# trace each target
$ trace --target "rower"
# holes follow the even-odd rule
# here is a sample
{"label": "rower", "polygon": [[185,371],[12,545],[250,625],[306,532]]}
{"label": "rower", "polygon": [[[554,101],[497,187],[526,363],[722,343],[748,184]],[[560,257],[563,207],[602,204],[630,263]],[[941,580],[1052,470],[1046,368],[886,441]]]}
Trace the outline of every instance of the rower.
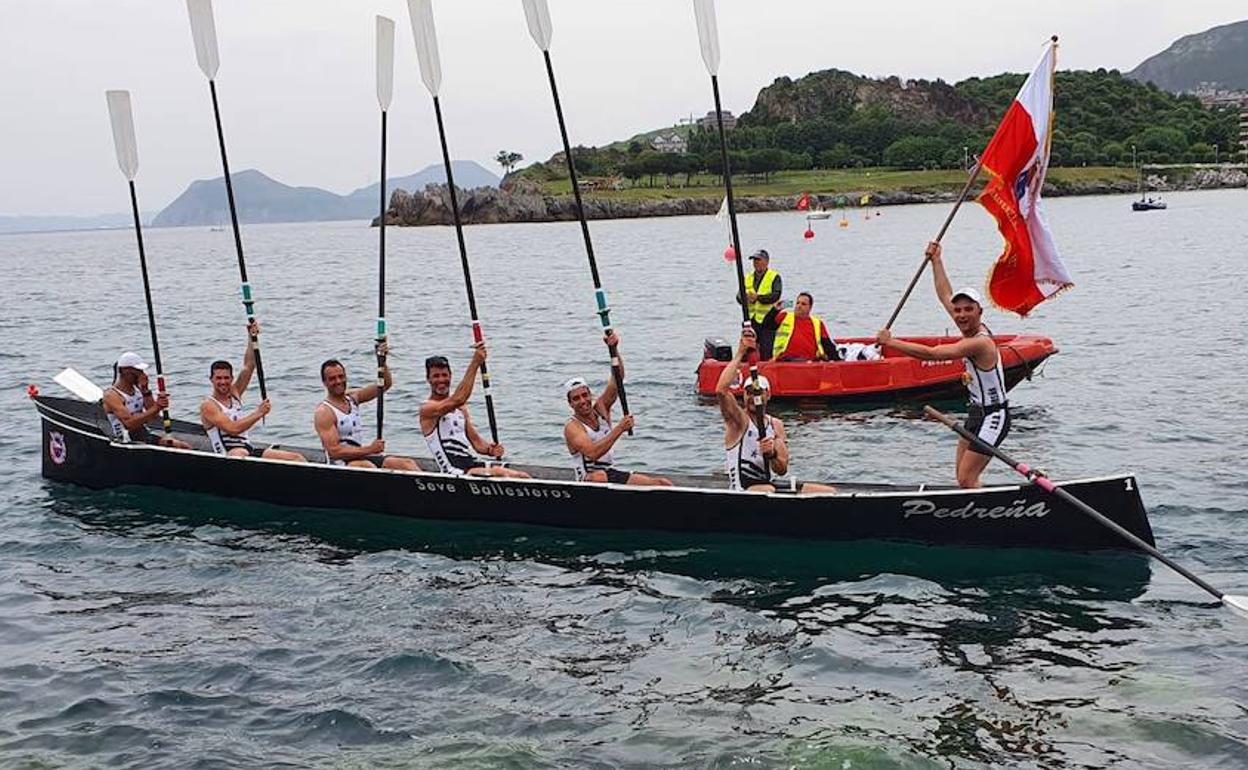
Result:
{"label": "rower", "polygon": [[[935,290],[938,298],[963,335],[963,339],[955,343],[933,346],[895,339],[887,329],[880,331],[876,337],[880,344],[921,360],[963,360],[965,371],[963,378],[968,388],[970,403],[965,428],[986,443],[995,447],[1000,445],[1008,434],[1011,424],[1006,385],[1000,355],[990,333],[982,323],[982,298],[977,290],[967,287],[954,293],[942,261],[940,243],[931,242],[925,251],[932,264]],[[960,438],[956,453],[956,479],[960,487],[974,489],[982,486],[980,476],[992,457]]]}
{"label": "rower", "polygon": [[[344,364],[335,359],[330,359],[321,364],[321,378],[326,390],[326,397],[314,410],[314,424],[329,462],[333,464],[367,468],[378,467],[397,470],[413,471],[420,469],[412,458],[384,455],[385,440],[377,439],[365,444],[359,406],[376,398],[382,389],[374,382],[357,389],[348,390]],[[384,390],[388,391],[392,385],[391,373],[387,364],[383,369]],[[379,357],[388,354],[388,343],[382,342],[375,347]]]}
{"label": "rower", "polygon": [[236,377],[230,361],[216,360],[210,366],[210,380],[213,390],[200,406],[201,422],[211,442],[214,452],[232,457],[258,457],[306,463],[306,458],[300,453],[271,446],[260,448],[251,443],[247,432],[271,412],[271,402],[266,398],[249,414],[244,415],[242,397],[250,382],[255,368],[254,341],[260,333],[260,325],[253,320],[248,327],[248,339],[241,367]]}
{"label": "rower", "polygon": [[821,318],[812,314],[813,296],[808,292],[800,292],[797,297],[792,311],[779,311],[775,317],[776,327],[773,358],[777,361],[838,361],[840,357],[837,347],[828,334],[828,326]]}
{"label": "rower", "polygon": [[[619,438],[634,427],[634,417],[630,414],[623,415],[619,422],[613,424],[611,412],[618,395],[617,383],[614,376],[610,376],[601,394],[595,399],[586,381],[578,377],[567,381],[564,385],[566,398],[573,411],[573,416],[566,421],[564,428],[565,443],[573,461],[573,467],[577,481],[647,486],[671,486],[672,482],[665,478],[622,470],[614,466],[614,447]],[[617,346],[618,376],[623,380],[624,373],[622,357],[618,355],[619,338],[612,330],[604,340],[608,346]]]}
{"label": "rower", "polygon": [[[781,276],[769,267],[770,259],[768,251],[760,248],[749,257],[753,266],[753,271],[745,274],[744,278],[746,299],[750,322],[758,341],[760,354],[764,361],[772,357],[774,336],[776,327],[775,317],[779,310],[782,287]],[[737,302],[741,304],[742,298],[738,292]]]}
{"label": "rower", "polygon": [[[476,429],[466,407],[474,386],[477,373],[488,356],[483,341],[474,345],[473,356],[463,376],[453,392],[449,389],[452,376],[448,359],[444,356],[432,356],[426,359],[426,376],[430,389],[430,394],[420,407],[419,416],[420,427],[429,448],[441,471],[448,474],[496,477],[530,478],[529,474],[492,462],[502,458],[505,452],[504,447],[498,443],[487,442]],[[473,451],[492,458],[490,462],[482,461]]]}
{"label": "rower", "polygon": [[121,354],[115,364],[115,378],[111,386],[104,391],[103,407],[111,427],[114,440],[121,441],[146,443],[185,449],[192,448],[188,443],[168,436],[156,437],[145,425],[170,405],[167,393],[152,394],[146,372],[148,366],[138,354],[128,351]]}
{"label": "rower", "polygon": [[[776,477],[787,473],[790,456],[783,422],[765,412],[770,393],[767,378],[758,375],[758,392],[747,375],[743,385],[744,409],[731,392],[731,386],[748,354],[757,344],[752,330],[747,328],[742,333],[734,359],[721,373],[716,389],[724,425],[725,466],[731,489],[753,492],[777,492]],[[787,488],[800,493],[818,492],[835,493],[835,487],[816,483],[801,483],[791,479]],[[758,426],[753,413],[753,409],[763,409],[765,433],[760,439]],[[753,407],[753,399],[756,394],[762,397],[761,406]]]}

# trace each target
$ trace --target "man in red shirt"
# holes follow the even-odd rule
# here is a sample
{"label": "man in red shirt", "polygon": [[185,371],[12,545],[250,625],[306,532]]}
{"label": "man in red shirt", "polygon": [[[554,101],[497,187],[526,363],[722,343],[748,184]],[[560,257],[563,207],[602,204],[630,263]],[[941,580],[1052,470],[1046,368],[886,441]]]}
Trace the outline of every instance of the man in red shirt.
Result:
{"label": "man in red shirt", "polygon": [[792,311],[780,311],[775,317],[776,329],[773,361],[810,361],[841,360],[838,351],[829,335],[826,323],[817,316],[812,315],[813,297],[809,292],[801,292],[797,297]]}

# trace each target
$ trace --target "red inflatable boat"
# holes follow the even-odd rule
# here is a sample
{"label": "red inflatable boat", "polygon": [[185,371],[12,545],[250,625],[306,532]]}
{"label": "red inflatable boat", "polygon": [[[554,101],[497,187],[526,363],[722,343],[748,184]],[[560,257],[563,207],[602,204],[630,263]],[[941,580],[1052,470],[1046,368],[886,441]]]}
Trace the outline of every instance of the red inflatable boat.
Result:
{"label": "red inflatable boat", "polygon": [[[773,399],[818,399],[837,402],[867,402],[953,398],[963,397],[966,391],[962,381],[963,361],[921,361],[892,350],[885,350],[882,358],[870,360],[823,362],[762,362],[759,370],[770,382]],[[1005,374],[1007,387],[1012,388],[1023,379],[1028,379],[1045,360],[1058,351],[1050,338],[1033,335],[995,335]],[[713,397],[720,374],[731,359],[731,347],[723,340],[707,339],[704,349],[704,357],[697,369],[697,388],[699,395]],[[956,342],[958,337],[901,337],[906,340],[932,345]],[[875,338],[838,339],[838,345],[871,345]]]}

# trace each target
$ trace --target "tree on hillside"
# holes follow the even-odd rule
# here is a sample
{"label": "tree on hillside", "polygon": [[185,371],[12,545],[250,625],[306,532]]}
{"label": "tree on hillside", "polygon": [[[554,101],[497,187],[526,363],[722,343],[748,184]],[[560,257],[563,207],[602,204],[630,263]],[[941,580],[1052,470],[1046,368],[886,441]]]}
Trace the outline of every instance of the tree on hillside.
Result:
{"label": "tree on hillside", "polygon": [[510,174],[514,167],[523,160],[523,156],[519,153],[505,150],[500,150],[494,159],[504,170],[505,174]]}

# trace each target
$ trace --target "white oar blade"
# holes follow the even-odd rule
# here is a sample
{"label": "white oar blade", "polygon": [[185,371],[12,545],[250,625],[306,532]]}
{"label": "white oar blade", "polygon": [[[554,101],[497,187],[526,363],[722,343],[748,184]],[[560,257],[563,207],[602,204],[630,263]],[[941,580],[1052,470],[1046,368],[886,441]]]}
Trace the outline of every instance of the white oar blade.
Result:
{"label": "white oar blade", "polygon": [[414,37],[419,65],[423,82],[433,96],[437,96],[442,78],[435,25],[433,17],[431,0],[408,0],[409,13]]}
{"label": "white oar blade", "polygon": [[528,27],[531,35],[541,50],[548,51],[552,36],[552,27],[547,0],[522,0]]}
{"label": "white oar blade", "polygon": [[1225,594],[1222,597],[1223,604],[1237,614],[1242,616],[1248,619],[1248,596]]}
{"label": "white oar blade", "polygon": [[219,58],[212,4],[211,0],[187,0],[188,9],[198,65],[209,80],[214,79],[219,67]]}
{"label": "white oar blade", "polygon": [[394,66],[394,44],[395,26],[393,20],[379,15],[376,19],[377,71],[377,98],[382,111],[388,111],[391,103],[393,94]]}
{"label": "white oar blade", "polygon": [[694,11],[697,25],[702,56],[709,73],[714,77],[717,73],[720,61],[720,52],[715,10],[714,0],[693,0]]}
{"label": "white oar blade", "polygon": [[131,106],[130,92],[123,90],[108,90],[106,95],[118,164],[126,179],[133,181],[138,169],[137,148]]}
{"label": "white oar blade", "polygon": [[83,400],[89,402],[94,402],[102,400],[103,390],[84,376],[72,368],[66,368],[54,377],[54,381]]}

